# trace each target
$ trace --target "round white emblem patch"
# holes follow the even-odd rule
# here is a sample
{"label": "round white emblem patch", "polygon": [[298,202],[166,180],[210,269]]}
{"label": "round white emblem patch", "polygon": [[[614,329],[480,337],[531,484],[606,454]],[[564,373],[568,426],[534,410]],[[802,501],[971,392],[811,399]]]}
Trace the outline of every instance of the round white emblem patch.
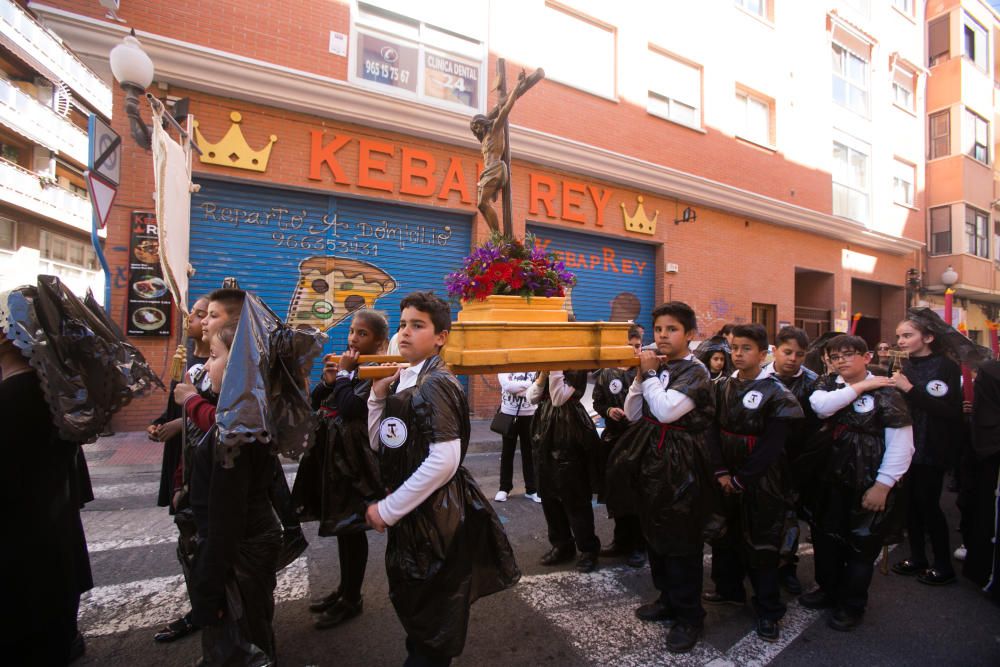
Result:
{"label": "round white emblem patch", "polygon": [[611,394],[616,395],[620,393],[622,389],[622,383],[620,379],[615,378],[610,381],[609,386],[609,390]]}
{"label": "round white emblem patch", "polygon": [[853,402],[853,408],[856,413],[868,413],[875,409],[875,399],[870,395],[864,394]]}
{"label": "round white emblem patch", "polygon": [[935,397],[943,397],[948,394],[949,388],[947,384],[940,380],[931,380],[926,386],[927,393]]}
{"label": "round white emblem patch", "polygon": [[394,417],[385,418],[380,424],[379,429],[380,441],[389,448],[397,448],[401,446],[405,443],[408,434],[406,424],[398,418]]}
{"label": "round white emblem patch", "polygon": [[758,391],[754,390],[747,393],[743,398],[743,406],[752,410],[758,408],[761,404],[764,395]]}
{"label": "round white emblem patch", "polygon": [[665,369],[659,373],[659,378],[664,387],[668,386],[670,379],[670,374],[668,370]]}

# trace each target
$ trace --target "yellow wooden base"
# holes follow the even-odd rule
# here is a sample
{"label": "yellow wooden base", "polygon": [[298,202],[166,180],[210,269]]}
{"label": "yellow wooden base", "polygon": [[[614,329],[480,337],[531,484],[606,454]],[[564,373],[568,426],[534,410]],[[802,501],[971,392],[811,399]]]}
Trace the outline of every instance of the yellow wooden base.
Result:
{"label": "yellow wooden base", "polygon": [[634,349],[626,343],[630,323],[590,322],[495,322],[457,322],[453,324],[448,343],[442,353],[443,360],[458,374],[471,374],[533,370],[568,370],[619,366],[634,358]]}
{"label": "yellow wooden base", "polygon": [[483,301],[474,301],[463,303],[458,315],[458,322],[560,322],[564,323],[568,321],[568,311],[564,309],[565,297],[533,297],[529,299],[519,296],[492,295]]}

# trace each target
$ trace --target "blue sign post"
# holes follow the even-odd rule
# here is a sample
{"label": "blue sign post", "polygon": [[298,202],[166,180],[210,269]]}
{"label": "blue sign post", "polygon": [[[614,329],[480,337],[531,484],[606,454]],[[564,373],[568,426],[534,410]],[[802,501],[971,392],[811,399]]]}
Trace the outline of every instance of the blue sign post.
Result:
{"label": "blue sign post", "polygon": [[102,212],[98,202],[98,196],[92,183],[93,179],[102,183],[104,193],[111,189],[112,200],[119,181],[121,161],[121,137],[95,114],[90,114],[88,121],[88,171],[86,175],[93,208],[91,242],[105,275],[105,308],[110,314],[111,304],[111,277],[110,268],[101,246],[98,231],[103,227],[110,209],[110,202],[107,203],[107,209]]}

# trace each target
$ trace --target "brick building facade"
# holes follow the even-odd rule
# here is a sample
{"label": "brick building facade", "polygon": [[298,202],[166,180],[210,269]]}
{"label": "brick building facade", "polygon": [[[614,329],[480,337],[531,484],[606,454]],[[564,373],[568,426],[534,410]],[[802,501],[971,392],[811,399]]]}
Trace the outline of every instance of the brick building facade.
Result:
{"label": "brick building facade", "polygon": [[[514,230],[549,235],[571,268],[591,277],[594,295],[573,293],[574,305],[605,320],[625,314],[603,296],[618,283],[647,296],[636,316],[641,323],[661,300],[682,299],[695,307],[703,336],[727,322],[762,321],[773,333],[781,323],[798,323],[817,333],[841,326],[860,311],[859,331],[872,343],[888,337],[903,311],[906,270],[918,265],[924,240],[922,123],[923,73],[911,71],[912,110],[894,104],[892,81],[906,64],[923,62],[923,36],[919,8],[909,21],[880,7],[859,15],[850,3],[761,3],[725,3],[722,17],[705,3],[622,6],[593,2],[525,2],[513,16],[505,3],[461,3],[461,13],[439,9],[449,3],[357,2],[299,2],[254,6],[222,0],[124,4],[120,12],[158,68],[152,92],[162,98],[187,98],[206,142],[218,142],[231,128],[235,111],[248,148],[258,151],[276,137],[263,173],[195,161],[195,181],[219,201],[196,198],[192,206],[198,240],[239,231],[239,244],[254,244],[280,232],[276,217],[261,229],[220,219],[220,202],[260,197],[253,206],[269,208],[284,195],[345,215],[367,211],[388,221],[446,216],[471,244],[487,236],[473,199],[481,158],[468,126],[471,116],[491,108],[497,57],[507,58],[512,84],[514,67],[545,67],[548,77],[517,103],[511,120]],[[30,3],[30,8],[99,72],[107,73],[107,53],[126,31],[89,0]],[[128,219],[133,210],[152,210],[151,157],[129,140],[122,93],[115,90],[113,126],[125,137],[126,172],[110,221],[106,251],[113,268],[128,265]],[[410,57],[417,86],[363,71],[372,52],[403,67]],[[162,409],[162,395],[132,405],[115,423],[120,430],[140,429]],[[246,284],[277,268],[220,251],[214,256]],[[495,379],[482,377],[469,380],[473,409],[484,416],[496,408]],[[852,92],[830,94],[830,52],[845,58],[845,90],[866,93],[865,109],[851,108]],[[177,339],[135,338],[156,369],[166,369]],[[705,37],[710,24],[747,47],[744,58],[718,52]],[[901,202],[891,194],[896,163],[912,166],[909,199]],[[111,313],[124,319],[127,294],[113,270]],[[533,31],[550,31],[550,51],[525,51]],[[847,54],[865,50],[864,82],[852,77]],[[404,266],[392,274],[403,292],[411,282]],[[594,76],[577,78],[574,61]],[[269,304],[282,316],[289,306],[279,301]],[[612,62],[593,59],[606,46]],[[425,258],[414,249],[414,266]]]}

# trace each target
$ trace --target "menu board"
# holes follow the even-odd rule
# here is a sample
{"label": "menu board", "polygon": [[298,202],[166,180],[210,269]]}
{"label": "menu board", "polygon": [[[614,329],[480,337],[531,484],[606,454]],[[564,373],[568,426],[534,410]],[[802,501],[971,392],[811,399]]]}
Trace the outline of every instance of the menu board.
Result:
{"label": "menu board", "polygon": [[172,301],[162,274],[159,255],[158,227],[155,212],[132,211],[130,236],[127,321],[126,326],[127,336],[169,336],[171,332]]}
{"label": "menu board", "polygon": [[428,51],[425,55],[424,86],[424,94],[429,97],[463,105],[475,109],[479,104],[479,65]]}

